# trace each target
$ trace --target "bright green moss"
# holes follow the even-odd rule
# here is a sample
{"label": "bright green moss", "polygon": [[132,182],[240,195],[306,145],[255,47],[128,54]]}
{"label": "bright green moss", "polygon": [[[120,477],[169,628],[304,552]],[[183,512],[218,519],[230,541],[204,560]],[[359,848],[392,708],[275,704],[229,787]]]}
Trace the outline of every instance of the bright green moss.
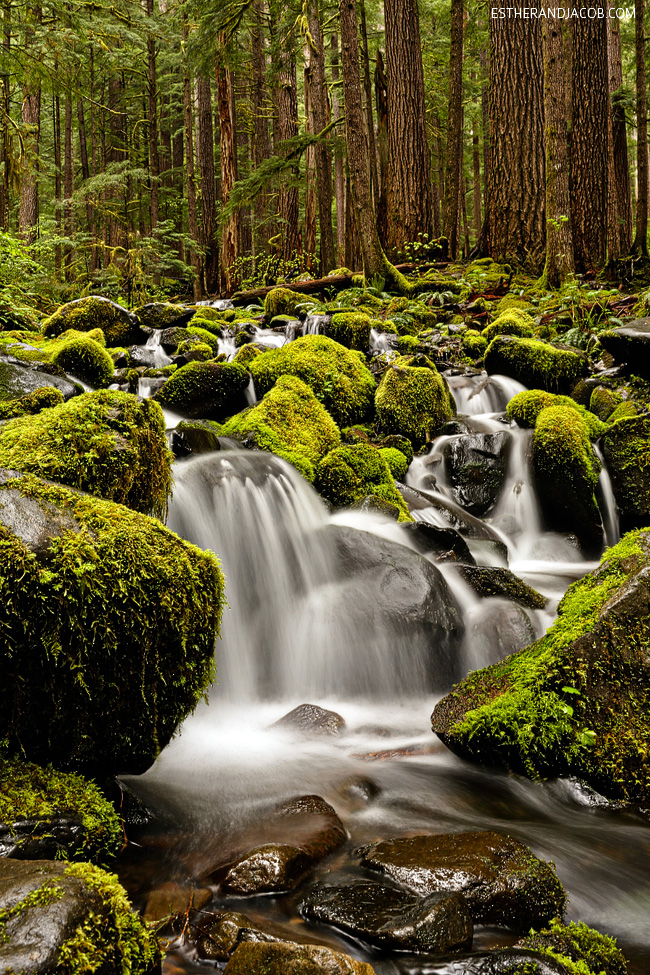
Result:
{"label": "bright green moss", "polygon": [[296,376],[305,382],[339,425],[363,420],[370,411],[375,388],[375,382],[360,353],[348,349],[328,337],[307,335],[276,349],[272,349],[262,354],[248,364],[259,396],[268,392],[281,375],[288,374]]}
{"label": "bright green moss", "polygon": [[22,818],[46,821],[63,816],[80,822],[82,829],[74,850],[61,849],[61,854],[72,859],[106,861],[120,852],[123,836],[119,816],[97,786],[78,775],[67,773],[21,761],[11,760],[0,757],[0,822],[12,825]]}
{"label": "bright green moss", "polygon": [[190,340],[197,339],[202,343],[208,346],[212,351],[214,356],[219,352],[218,337],[210,330],[200,327],[195,318],[187,328]]}
{"label": "bright green moss", "polygon": [[263,353],[263,349],[258,346],[248,343],[239,348],[235,356],[235,360],[241,365],[245,367],[249,366],[250,362]]}
{"label": "bright green moss", "polygon": [[176,355],[184,355],[191,352],[195,361],[207,361],[213,358],[214,353],[210,346],[197,340],[190,339],[186,341],[181,342],[177,348]]}
{"label": "bright green moss", "polygon": [[627,966],[624,956],[618,948],[614,939],[590,928],[583,923],[572,923],[565,925],[559,920],[553,920],[546,929],[538,932],[533,931],[519,942],[517,946],[538,952],[561,963],[568,975],[627,975]]}
{"label": "bright green moss", "polygon": [[538,417],[541,412],[551,406],[560,406],[572,409],[578,413],[585,424],[592,439],[596,439],[604,433],[607,427],[601,420],[570,397],[550,393],[543,390],[528,390],[517,394],[509,401],[507,408],[507,415],[509,419],[514,420],[519,426],[531,428],[535,426]]}
{"label": "bright green moss", "polygon": [[384,447],[378,449],[381,455],[387,463],[393,477],[397,480],[403,481],[409,466],[407,459],[401,451],[394,447]]}
{"label": "bright green moss", "polygon": [[253,407],[233,417],[224,424],[221,430],[221,435],[252,442],[258,448],[270,451],[292,463],[311,482],[314,477],[314,468],[325,454],[340,444],[340,434],[336,424],[305,383],[293,376],[281,376],[274,387]]}
{"label": "bright green moss", "polygon": [[228,362],[207,361],[209,362],[191,362],[176,371],[154,398],[170,408],[190,417],[220,419],[236,411],[239,404],[239,400],[249,382],[248,371],[238,361]]}
{"label": "bright green moss", "polygon": [[20,417],[10,420],[0,428],[0,466],[23,472],[30,472],[128,506],[135,510],[164,516],[171,491],[171,454],[167,446],[163,415],[157,404],[149,400],[139,403],[136,397],[122,392],[101,391],[82,395],[30,417]]}
{"label": "bright green moss", "polygon": [[294,315],[300,302],[305,298],[299,293],[286,288],[279,287],[273,289],[266,294],[264,305],[264,312],[267,319],[270,319],[277,315],[287,314]]}
{"label": "bright green moss", "polygon": [[481,358],[484,354],[487,348],[488,343],[484,335],[474,330],[467,330],[462,337],[462,348],[463,354],[470,358],[475,360]]}
{"label": "bright green moss", "polygon": [[315,487],[335,507],[348,506],[362,501],[367,497],[374,497],[395,507],[399,513],[399,522],[413,520],[404,501],[395,487],[393,477],[385,459],[377,448],[369,444],[358,444],[351,446],[343,446],[333,450],[321,461],[316,471]]}
{"label": "bright green moss", "polygon": [[454,415],[447,385],[430,360],[423,356],[399,357],[385,372],[375,395],[375,405],[378,424],[385,433],[401,434],[409,439],[415,447],[430,441],[438,433],[441,426]]}
{"label": "bright green moss", "polygon": [[0,700],[0,739],[5,739],[10,753],[24,755],[28,760],[98,777],[145,771],[170,739],[180,722],[191,712],[214,676],[214,640],[218,633],[224,597],[224,581],[217,558],[176,537],[158,521],[124,507],[42,481],[33,475],[15,476],[0,488],[0,511],[28,510],[33,532],[39,524],[48,537],[47,548],[34,554],[16,534],[0,525],[0,653],[4,688]]}
{"label": "bright green moss", "polygon": [[371,318],[364,314],[349,312],[336,314],[332,317],[329,329],[330,337],[345,347],[364,352],[368,350],[372,323]]}
{"label": "bright green moss", "polygon": [[597,386],[592,392],[590,397],[589,408],[591,412],[598,416],[600,420],[607,421],[618,405],[622,404],[622,397],[619,393],[604,386]]}
{"label": "bright green moss", "polygon": [[650,523],[650,483],[648,476],[650,469],[650,414],[624,417],[611,423],[601,442],[606,464],[611,477],[615,495],[620,510],[628,526],[644,526]]}
{"label": "bright green moss", "polygon": [[135,316],[109,300],[98,296],[90,296],[69,303],[60,307],[52,316],[43,320],[42,325],[43,334],[49,338],[58,336],[67,329],[75,329],[81,332],[88,332],[98,328],[104,333],[106,344],[110,346],[128,346],[139,339],[139,327]]}
{"label": "bright green moss", "polygon": [[489,344],[496,335],[512,335],[522,337],[531,337],[533,334],[534,322],[531,316],[525,312],[513,308],[507,311],[501,312],[495,320],[483,330],[482,335]]}
{"label": "bright green moss", "polygon": [[108,386],[114,374],[114,367],[113,360],[104,347],[88,336],[83,336],[66,342],[58,352],[52,356],[52,362],[62,368],[66,373],[78,376],[89,383],[101,387]]}
{"label": "bright green moss", "polygon": [[199,328],[210,333],[212,336],[221,337],[223,332],[223,321],[218,317],[221,313],[215,312],[215,317],[209,317],[207,313],[215,311],[214,309],[206,309],[200,313],[197,312],[186,327],[194,334],[194,329]]}
{"label": "bright green moss", "polygon": [[539,340],[507,335],[497,335],[491,342],[485,353],[485,368],[489,374],[504,374],[519,381],[527,387],[546,390],[554,392],[569,391],[576,380],[588,371],[587,359],[572,351],[564,349],[558,349]]}
{"label": "bright green moss", "polygon": [[125,890],[120,884],[117,877],[89,864],[72,864],[65,871],[67,876],[76,878],[99,896],[101,904],[101,910],[90,912],[86,921],[80,925],[60,949],[56,971],[62,975],[90,975],[109,972],[113,975],[147,975],[156,971],[160,963],[160,950],[155,934],[133,910]]}
{"label": "bright green moss", "polygon": [[496,309],[498,316],[504,312],[514,310],[528,313],[531,308],[531,303],[529,299],[525,297],[520,297],[511,294],[507,294],[496,303]]}
{"label": "bright green moss", "polygon": [[36,414],[44,409],[56,406],[62,403],[64,398],[61,391],[51,386],[44,386],[23,397],[0,402],[0,421],[20,416]]}
{"label": "bright green moss", "polygon": [[608,417],[609,424],[614,423],[621,419],[632,417],[637,415],[639,411],[635,403],[630,400],[627,400],[620,403]]}

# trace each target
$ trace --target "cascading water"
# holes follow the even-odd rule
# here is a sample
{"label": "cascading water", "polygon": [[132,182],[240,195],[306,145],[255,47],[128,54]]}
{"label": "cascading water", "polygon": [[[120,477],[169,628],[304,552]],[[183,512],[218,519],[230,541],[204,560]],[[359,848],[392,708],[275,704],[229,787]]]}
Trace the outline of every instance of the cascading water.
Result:
{"label": "cascading water", "polygon": [[154,329],[145,344],[145,349],[151,351],[152,366],[158,368],[170,364],[172,360],[166,353],[162,346],[162,331],[158,329]]}

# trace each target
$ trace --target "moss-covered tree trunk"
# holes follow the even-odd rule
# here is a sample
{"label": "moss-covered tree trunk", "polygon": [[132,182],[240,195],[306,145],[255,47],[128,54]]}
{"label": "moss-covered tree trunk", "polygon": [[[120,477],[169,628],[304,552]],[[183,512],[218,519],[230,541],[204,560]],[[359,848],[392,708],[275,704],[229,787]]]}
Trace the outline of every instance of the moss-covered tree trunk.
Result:
{"label": "moss-covered tree trunk", "polygon": [[449,242],[449,254],[453,259],[457,256],[459,248],[459,206],[461,190],[462,128],[463,111],[462,106],[462,71],[464,36],[464,0],[452,0],[451,13],[449,86],[448,114],[446,190],[444,212],[443,231]]}
{"label": "moss-covered tree trunk", "polygon": [[638,189],[636,213],[636,230],[632,251],[647,256],[648,189],[648,149],[647,126],[647,98],[645,52],[645,0],[636,0],[635,5],[636,67],[636,104],[637,126],[637,169]]}
{"label": "moss-covered tree trunk", "polygon": [[[36,71],[27,71],[23,87],[22,122],[24,127],[20,197],[19,227],[21,235],[26,242],[32,243],[36,236],[38,220],[38,161],[40,138],[41,86]],[[28,6],[27,11],[27,26],[25,32],[25,48],[28,52],[34,44],[35,26],[41,19],[41,6]],[[31,52],[30,59],[38,60],[38,55]]]}
{"label": "moss-covered tree trunk", "polygon": [[[231,69],[223,62],[223,57],[216,62],[216,76],[219,113],[222,207],[227,206],[231,191],[237,179],[237,154],[235,128],[232,112],[234,101],[232,94],[233,85]],[[223,222],[220,270],[220,290],[230,294],[235,286],[233,265],[239,256],[240,242],[238,214],[234,213]]]}
{"label": "moss-covered tree trunk", "polygon": [[563,56],[562,21],[550,17],[544,24],[543,34],[544,56],[544,91],[546,163],[546,261],[544,275],[546,285],[555,288],[560,286],[575,272],[569,188],[567,130]]}

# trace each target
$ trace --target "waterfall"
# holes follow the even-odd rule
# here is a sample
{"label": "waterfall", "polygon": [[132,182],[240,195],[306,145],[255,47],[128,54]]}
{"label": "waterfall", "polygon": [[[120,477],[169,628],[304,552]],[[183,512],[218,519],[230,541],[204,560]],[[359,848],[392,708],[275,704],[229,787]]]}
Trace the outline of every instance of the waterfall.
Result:
{"label": "waterfall", "polygon": [[456,376],[450,375],[446,376],[448,383],[456,404],[459,414],[474,415],[488,413],[503,412],[511,398],[519,392],[525,391],[526,387],[515,380],[505,376],[497,375],[487,376],[486,374],[476,375],[469,374]]}
{"label": "waterfall", "polygon": [[153,350],[152,355],[152,363],[153,367],[158,368],[169,364],[173,361],[165,352],[161,345],[162,335],[162,331],[156,328],[147,339],[145,346],[146,349]]}

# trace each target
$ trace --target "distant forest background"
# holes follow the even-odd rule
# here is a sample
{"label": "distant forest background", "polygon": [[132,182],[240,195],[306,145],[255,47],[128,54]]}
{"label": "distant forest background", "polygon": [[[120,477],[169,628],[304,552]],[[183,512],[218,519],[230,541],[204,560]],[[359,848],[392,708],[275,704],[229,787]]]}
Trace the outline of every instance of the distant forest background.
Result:
{"label": "distant forest background", "polygon": [[379,247],[393,263],[415,262],[441,255],[435,239],[447,237],[449,258],[486,256],[522,264],[555,286],[575,272],[595,272],[631,254],[647,253],[648,171],[645,20],[644,0],[618,18],[566,19],[499,18],[487,3],[433,0],[358,0],[286,2],[275,0],[140,0],[2,1],[2,41],[0,57],[0,299],[52,303],[95,291],[133,303],[152,296],[225,293],[309,274],[319,276],[342,266],[372,274],[382,272]]}

